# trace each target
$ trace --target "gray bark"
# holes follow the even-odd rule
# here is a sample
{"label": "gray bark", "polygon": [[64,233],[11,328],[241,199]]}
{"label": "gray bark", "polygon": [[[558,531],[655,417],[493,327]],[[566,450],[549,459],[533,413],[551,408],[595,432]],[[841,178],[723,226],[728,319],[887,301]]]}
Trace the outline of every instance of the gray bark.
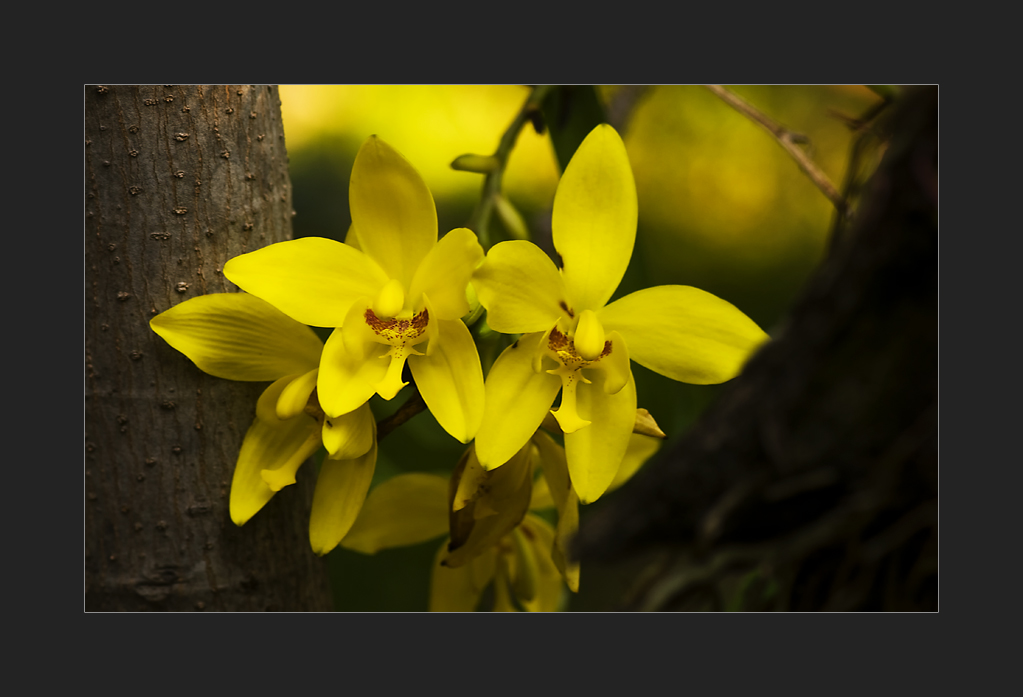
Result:
{"label": "gray bark", "polygon": [[229,488],[237,454],[264,384],[228,381],[208,376],[149,329],[148,320],[171,306],[201,294],[237,291],[221,272],[229,257],[291,238],[291,190],[278,91],[269,86],[89,86],[85,88],[85,609],[90,610],[330,610],[331,600],[325,565],[309,548],[308,522],[314,475],[308,462],[295,485],[284,489],[242,529],[232,524],[228,511]]}

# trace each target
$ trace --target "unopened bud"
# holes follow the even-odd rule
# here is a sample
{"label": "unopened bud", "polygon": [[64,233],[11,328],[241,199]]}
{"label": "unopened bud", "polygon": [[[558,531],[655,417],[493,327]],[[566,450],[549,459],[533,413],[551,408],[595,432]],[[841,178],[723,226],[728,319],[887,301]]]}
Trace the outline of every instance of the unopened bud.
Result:
{"label": "unopened bud", "polygon": [[500,166],[499,160],[493,156],[484,156],[473,154],[465,154],[456,158],[451,164],[452,169],[460,171],[465,171],[486,174],[496,169]]}

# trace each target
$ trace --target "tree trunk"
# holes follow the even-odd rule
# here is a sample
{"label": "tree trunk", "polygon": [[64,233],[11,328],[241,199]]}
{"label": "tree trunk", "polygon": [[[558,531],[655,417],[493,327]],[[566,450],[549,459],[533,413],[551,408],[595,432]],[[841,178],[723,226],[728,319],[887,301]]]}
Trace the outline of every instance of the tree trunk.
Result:
{"label": "tree trunk", "polygon": [[325,565],[309,548],[308,519],[314,478],[308,464],[297,485],[284,489],[242,529],[229,518],[228,494],[238,450],[264,384],[234,382],[208,376],[151,331],[147,322],[158,313],[196,295],[236,291],[220,271],[230,257],[291,238],[291,194],[278,91],[268,86],[90,86],[85,88],[85,362],[85,609],[90,610],[330,610],[331,600]]}
{"label": "tree trunk", "polygon": [[892,108],[889,146],[848,229],[841,234],[780,332],[752,358],[741,376],[727,386],[691,432],[583,522],[578,542],[584,564],[627,563],[637,570],[624,609],[937,610],[938,198],[938,88],[910,90]]}

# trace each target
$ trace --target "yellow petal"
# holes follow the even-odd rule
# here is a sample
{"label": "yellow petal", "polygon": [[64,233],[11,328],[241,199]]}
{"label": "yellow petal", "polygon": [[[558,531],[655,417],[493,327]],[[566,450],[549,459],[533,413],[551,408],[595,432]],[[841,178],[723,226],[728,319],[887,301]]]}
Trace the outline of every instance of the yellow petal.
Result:
{"label": "yellow petal", "polygon": [[633,293],[617,300],[597,314],[606,328],[619,331],[626,338],[631,358],[645,367],[676,380],[694,384],[717,384],[731,379],[737,375],[751,354],[768,336],[748,317],[728,302],[702,290],[686,286],[658,286]]}
{"label": "yellow petal", "polygon": [[488,311],[487,324],[496,331],[506,333],[544,332],[552,328],[560,317],[572,315],[562,278],[551,259],[537,246],[527,241],[505,241],[491,248],[482,264],[473,275],[473,283],[480,302]]}
{"label": "yellow petal", "polygon": [[439,550],[435,558],[431,580],[429,607],[430,612],[470,612],[475,610],[479,603],[482,592],[495,576],[497,554],[496,549],[491,549],[478,556],[464,566],[453,569],[442,564],[447,554],[446,542]]}
{"label": "yellow petal", "polygon": [[342,547],[366,554],[374,554],[380,550],[420,543],[446,533],[448,528],[447,494],[448,478],[426,473],[408,473],[395,476],[378,485],[371,490],[354,525],[341,542]]}
{"label": "yellow petal", "polygon": [[562,386],[560,379],[543,371],[533,372],[533,359],[543,334],[539,332],[522,337],[499,356],[486,379],[483,419],[476,436],[476,454],[484,468],[491,469],[498,467],[511,458],[529,439],[540,425]]}
{"label": "yellow petal", "polygon": [[[271,491],[276,492],[297,482],[296,475],[302,464],[318,450],[321,444],[320,435],[314,429],[306,438],[282,464],[272,463],[273,467],[261,470],[259,474]],[[305,420],[304,416],[295,420]]]}
{"label": "yellow petal", "polygon": [[645,462],[657,452],[663,442],[660,438],[640,434],[634,432],[630,437],[629,443],[624,457],[614,478],[605,493],[615,490],[631,478]]}
{"label": "yellow petal", "polygon": [[410,288],[417,268],[425,256],[437,242],[437,217],[433,198],[423,179],[408,161],[394,149],[374,135],[367,140],[357,154],[351,174],[349,196],[353,228],[358,229],[358,240],[362,250],[375,260],[391,278],[399,280],[404,288]]}
{"label": "yellow petal", "polygon": [[409,299],[413,309],[417,309],[420,297],[424,292],[429,296],[432,308],[431,319],[455,320],[468,313],[470,309],[466,296],[466,290],[473,272],[483,258],[483,251],[474,233],[466,227],[449,231],[430,251],[416,270],[409,292]]}
{"label": "yellow petal", "polygon": [[351,460],[326,459],[322,462],[315,489],[309,526],[311,547],[315,553],[322,556],[336,547],[348,532],[358,516],[366,497],[374,473],[377,457],[376,432],[374,423],[373,434],[373,445],[365,455]]}
{"label": "yellow petal", "polygon": [[323,344],[310,328],[292,319],[265,301],[246,293],[221,293],[195,297],[173,307],[151,319],[150,327],[171,346],[185,355],[206,373],[226,379],[246,381],[262,381],[275,380],[286,375],[306,372],[317,365]]}
{"label": "yellow petal", "polygon": [[291,383],[302,376],[302,374],[295,374],[280,378],[264,390],[257,400],[256,409],[256,418],[274,425],[281,421],[277,414],[277,405],[284,390],[289,387]]}
{"label": "yellow petal", "polygon": [[[240,450],[232,480],[229,502],[230,513],[233,523],[243,525],[269,501],[276,491],[268,485],[263,476],[264,471],[284,471],[293,480],[295,471],[320,447],[319,428],[315,420],[305,415],[299,416],[282,422],[274,416],[268,422],[256,417],[247,431]],[[263,393],[269,396],[267,402],[275,403],[287,381],[277,381]]]}
{"label": "yellow petal", "polygon": [[323,444],[327,451],[330,459],[344,460],[357,458],[368,452],[373,445],[374,417],[368,403],[364,403],[360,408],[338,417],[328,417],[324,419],[322,434]]}
{"label": "yellow petal", "polygon": [[594,129],[582,142],[568,164],[556,190],[552,218],[553,243],[562,258],[562,275],[576,312],[600,309],[613,294],[627,269],[633,250],[637,221],[637,201],[635,184],[625,147],[619,135],[610,125],[602,124]]}
{"label": "yellow petal", "polygon": [[389,363],[384,356],[390,347],[372,342],[365,357],[354,357],[347,351],[342,330],[337,328],[330,336],[324,347],[317,382],[317,394],[321,407],[328,416],[334,417],[351,412],[366,403],[376,391],[376,386],[385,376]]}
{"label": "yellow petal", "polygon": [[631,378],[623,389],[614,395],[607,394],[603,388],[604,374],[599,371],[593,371],[593,384],[580,386],[577,396],[577,407],[581,417],[592,422],[590,426],[565,435],[565,447],[572,484],[582,503],[591,503],[599,498],[611,483],[625,454],[635,421],[636,399],[635,383]]}
{"label": "yellow petal", "polygon": [[430,340],[433,349],[426,355],[413,355],[408,358],[408,362],[423,399],[438,422],[449,434],[464,443],[470,442],[476,434],[483,416],[484,404],[484,383],[480,361],[472,335],[461,320],[434,320],[431,316],[430,325],[436,324],[437,338]]}
{"label": "yellow petal", "polygon": [[313,326],[332,327],[340,326],[351,304],[362,296],[375,297],[389,279],[377,263],[354,247],[326,238],[309,237],[278,243],[231,259],[224,265],[224,275],[244,290],[267,301],[297,321]]}
{"label": "yellow petal", "polygon": [[291,418],[303,413],[311,395],[316,386],[318,369],[313,369],[291,381],[283,390],[275,406],[277,418],[283,420]]}

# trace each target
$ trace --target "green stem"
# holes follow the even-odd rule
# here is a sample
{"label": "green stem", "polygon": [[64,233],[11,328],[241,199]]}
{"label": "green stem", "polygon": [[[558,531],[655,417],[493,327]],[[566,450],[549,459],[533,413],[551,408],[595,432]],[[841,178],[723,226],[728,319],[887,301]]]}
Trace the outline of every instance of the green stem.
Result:
{"label": "green stem", "polygon": [[554,86],[550,85],[540,85],[534,87],[525,103],[501,138],[498,147],[493,156],[499,164],[485,176],[481,197],[466,226],[475,231],[483,248],[488,251],[492,243],[490,232],[490,223],[496,198],[500,195],[503,175],[511,152],[519,134],[532,112],[539,109],[543,100]]}

